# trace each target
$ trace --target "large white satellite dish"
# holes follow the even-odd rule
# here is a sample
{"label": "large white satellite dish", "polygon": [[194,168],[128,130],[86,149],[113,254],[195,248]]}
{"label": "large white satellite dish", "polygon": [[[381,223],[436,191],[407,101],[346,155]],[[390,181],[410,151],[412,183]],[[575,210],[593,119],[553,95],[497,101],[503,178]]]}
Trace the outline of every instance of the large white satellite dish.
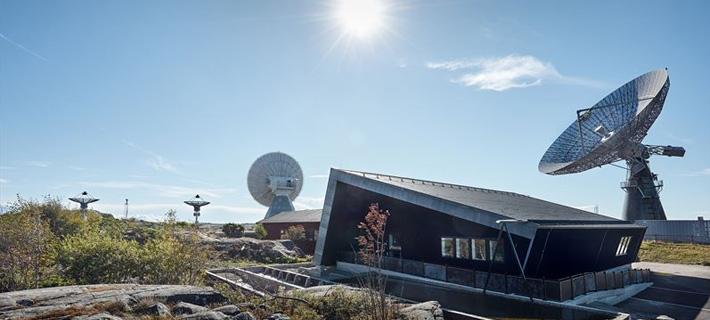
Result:
{"label": "large white satellite dish", "polygon": [[277,152],[272,152],[260,156],[250,167],[247,179],[248,188],[253,198],[262,205],[269,207],[265,219],[285,211],[293,211],[294,207],[292,202],[299,194],[302,188],[303,174],[298,162],[293,158],[285,153]]}
{"label": "large white satellite dish", "polygon": [[685,151],[684,147],[649,145],[642,144],[642,141],[662,110],[670,85],[667,69],[659,69],[644,74],[618,88],[592,107],[578,110],[576,120],[556,139],[543,156],[539,164],[539,170],[544,173],[554,175],[577,173],[593,168],[624,160],[628,167],[628,177],[621,187],[627,192],[623,215],[624,220],[665,220],[666,218],[658,193],[664,184],[651,172],[648,159],[652,155],[663,155],[683,158]]}

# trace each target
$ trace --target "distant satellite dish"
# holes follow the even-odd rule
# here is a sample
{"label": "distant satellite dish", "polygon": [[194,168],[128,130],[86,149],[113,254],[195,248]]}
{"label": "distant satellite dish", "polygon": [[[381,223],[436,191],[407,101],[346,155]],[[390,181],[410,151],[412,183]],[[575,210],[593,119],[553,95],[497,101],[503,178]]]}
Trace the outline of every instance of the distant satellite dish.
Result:
{"label": "distant satellite dish", "polygon": [[87,219],[87,214],[88,204],[98,201],[99,201],[99,199],[92,196],[86,191],[85,191],[80,194],[74,197],[69,198],[69,200],[80,204],[80,211],[82,219],[85,220]]}
{"label": "distant satellite dish", "polygon": [[294,209],[292,202],[299,194],[302,188],[303,176],[302,170],[296,160],[284,153],[278,152],[271,152],[263,155],[256,160],[249,169],[247,181],[249,190],[253,198],[262,205],[269,207],[265,219],[285,211],[293,211]]}
{"label": "distant satellite dish", "polygon": [[661,112],[668,92],[670,83],[667,70],[661,69],[646,73],[618,88],[592,107],[578,110],[576,120],[556,139],[543,156],[539,164],[539,170],[544,173],[554,175],[576,173],[622,160],[626,161],[629,171],[628,179],[621,187],[628,192],[623,217],[627,220],[654,219],[659,220],[666,219],[658,194],[663,185],[651,171],[647,160],[652,154],[682,157],[685,153],[685,149],[681,147],[645,145],[641,143],[650,128]]}

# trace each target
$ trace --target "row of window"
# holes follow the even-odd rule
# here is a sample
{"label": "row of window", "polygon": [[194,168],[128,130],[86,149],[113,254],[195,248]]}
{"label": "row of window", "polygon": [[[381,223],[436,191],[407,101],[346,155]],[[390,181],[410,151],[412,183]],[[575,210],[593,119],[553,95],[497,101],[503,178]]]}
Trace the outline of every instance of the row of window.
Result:
{"label": "row of window", "polygon": [[441,253],[442,257],[488,261],[494,256],[494,250],[496,250],[494,261],[497,262],[504,262],[504,249],[502,243],[495,249],[497,240],[482,239],[443,237],[441,240]]}

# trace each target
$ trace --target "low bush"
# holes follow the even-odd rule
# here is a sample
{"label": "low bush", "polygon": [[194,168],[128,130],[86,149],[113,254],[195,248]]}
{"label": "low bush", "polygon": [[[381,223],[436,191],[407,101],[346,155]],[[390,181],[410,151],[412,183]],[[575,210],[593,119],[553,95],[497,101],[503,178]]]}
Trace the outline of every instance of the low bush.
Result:
{"label": "low bush", "polygon": [[232,223],[227,223],[222,226],[222,230],[226,237],[239,238],[243,236],[245,228],[241,225]]}
{"label": "low bush", "polygon": [[287,239],[295,241],[302,240],[306,238],[305,228],[301,225],[297,225],[293,226],[289,226],[282,236],[282,239]]}
{"label": "low bush", "polygon": [[254,228],[254,231],[257,239],[264,239],[267,237],[268,233],[264,226],[260,224],[256,224]]}

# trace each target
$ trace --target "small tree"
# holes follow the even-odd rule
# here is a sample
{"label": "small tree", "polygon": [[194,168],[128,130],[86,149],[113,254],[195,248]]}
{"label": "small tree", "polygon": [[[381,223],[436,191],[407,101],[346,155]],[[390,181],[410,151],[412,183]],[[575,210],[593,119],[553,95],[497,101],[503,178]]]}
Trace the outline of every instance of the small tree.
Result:
{"label": "small tree", "polygon": [[281,238],[284,239],[288,239],[293,241],[304,240],[306,237],[305,232],[305,228],[301,225],[295,225],[293,226],[289,226]]}
{"label": "small tree", "polygon": [[231,223],[227,223],[222,226],[222,230],[226,237],[238,238],[242,237],[244,232],[244,228],[242,225],[238,224]]}
{"label": "small tree", "polygon": [[373,320],[387,320],[395,318],[395,310],[388,299],[385,291],[387,278],[381,272],[386,250],[385,232],[387,221],[390,215],[389,211],[380,209],[378,203],[374,203],[369,206],[368,211],[363,222],[358,223],[358,228],[361,234],[356,238],[359,248],[358,254],[360,259],[368,268],[368,273],[360,280],[362,285],[367,291],[365,302],[367,305],[367,310],[370,310],[366,317]]}
{"label": "small tree", "polygon": [[255,236],[256,234],[257,239],[263,239],[267,237],[268,233],[264,226],[260,224],[256,224],[254,228]]}
{"label": "small tree", "polygon": [[0,216],[0,292],[26,289],[39,287],[44,276],[51,271],[54,261],[54,247],[56,239],[50,228],[49,224],[41,218],[41,204],[33,202],[25,202],[21,206],[17,206],[10,212]]}

